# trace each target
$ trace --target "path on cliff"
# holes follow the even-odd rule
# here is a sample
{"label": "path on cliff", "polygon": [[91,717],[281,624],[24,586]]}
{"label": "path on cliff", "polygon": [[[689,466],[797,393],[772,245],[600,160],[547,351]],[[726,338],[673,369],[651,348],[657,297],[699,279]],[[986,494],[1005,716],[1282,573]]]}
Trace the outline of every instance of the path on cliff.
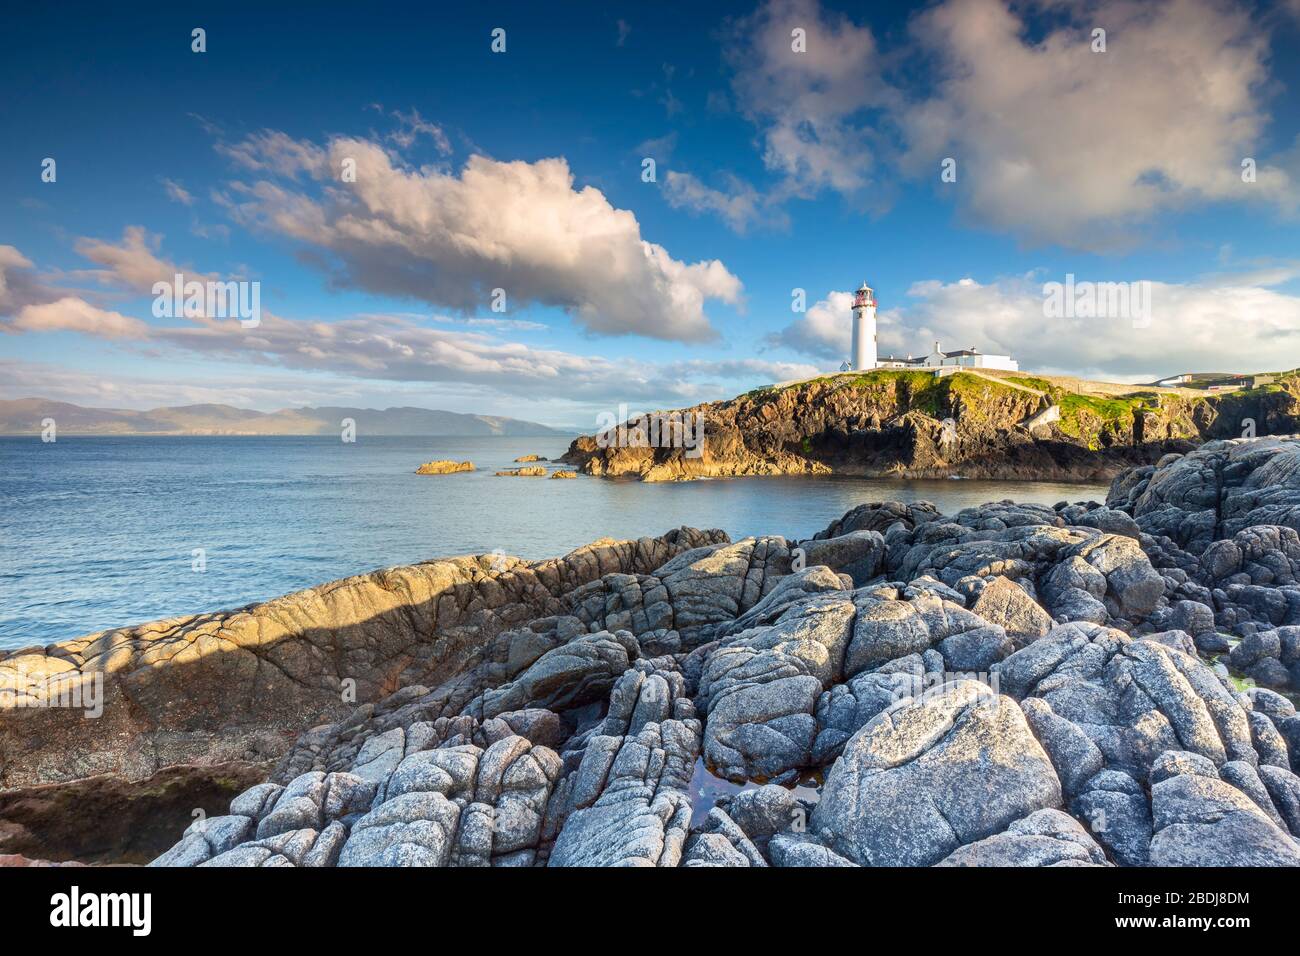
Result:
{"label": "path on cliff", "polygon": [[979,370],[971,368],[961,368],[960,371],[985,380],[1028,392],[1041,397],[1048,394],[1042,390],[1031,387],[1009,377],[1003,378],[987,374]]}

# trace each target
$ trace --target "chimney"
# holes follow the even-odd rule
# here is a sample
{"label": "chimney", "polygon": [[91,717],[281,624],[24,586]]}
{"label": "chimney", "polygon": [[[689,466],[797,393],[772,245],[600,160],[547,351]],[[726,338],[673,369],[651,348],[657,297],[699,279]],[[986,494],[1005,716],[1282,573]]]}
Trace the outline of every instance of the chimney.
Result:
{"label": "chimney", "polygon": [[935,353],[939,353],[941,350],[941,345],[940,341],[936,340],[934,344]]}

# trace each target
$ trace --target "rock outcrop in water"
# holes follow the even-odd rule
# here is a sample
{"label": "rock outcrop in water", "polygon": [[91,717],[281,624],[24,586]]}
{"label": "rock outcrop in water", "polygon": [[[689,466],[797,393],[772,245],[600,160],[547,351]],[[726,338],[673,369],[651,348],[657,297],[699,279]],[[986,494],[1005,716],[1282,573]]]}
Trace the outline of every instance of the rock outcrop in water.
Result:
{"label": "rock outcrop in water", "polygon": [[[1127,466],[1153,463],[1167,452],[1185,452],[1207,439],[1253,434],[1278,434],[1300,430],[1300,376],[1288,372],[1264,387],[1202,396],[1185,390],[1151,389],[1115,394],[1115,387],[1096,386],[1081,393],[1034,376],[971,370],[937,376],[929,371],[878,369],[759,389],[728,401],[714,402],[658,416],[703,423],[702,442],[675,441],[680,432],[656,427],[644,416],[605,434],[578,437],[561,460],[591,475],[658,481],[748,475],[961,476],[1010,480],[1106,480]],[[648,447],[661,430],[659,446]]]}
{"label": "rock outcrop in water", "polygon": [[470,461],[436,460],[421,464],[416,470],[416,474],[425,475],[441,475],[474,471],[476,466]]}
{"label": "rock outcrop in water", "polygon": [[[603,573],[568,591],[560,606],[484,637],[475,660],[440,680],[414,684],[300,735],[265,782],[237,796],[225,815],[193,824],[156,865],[717,866],[1069,866],[1300,865],[1300,718],[1287,695],[1240,680],[1237,663],[1273,660],[1287,674],[1300,520],[1300,440],[1215,443],[1117,478],[1109,502],[1041,507],[1002,502],[946,516],[925,503],[860,505],[807,542],[777,536],[701,542],[643,570]],[[696,802],[702,774],[731,780],[733,792],[708,807]],[[1279,523],[1238,525],[1253,514]]]}

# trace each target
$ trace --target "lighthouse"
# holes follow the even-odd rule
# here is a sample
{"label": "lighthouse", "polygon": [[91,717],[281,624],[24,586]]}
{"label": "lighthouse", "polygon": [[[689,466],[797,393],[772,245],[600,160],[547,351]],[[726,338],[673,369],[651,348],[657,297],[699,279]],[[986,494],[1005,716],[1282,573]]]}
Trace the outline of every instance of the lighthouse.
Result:
{"label": "lighthouse", "polygon": [[876,304],[873,290],[864,282],[855,294],[852,309],[853,318],[852,341],[852,368],[859,371],[875,369],[877,362]]}

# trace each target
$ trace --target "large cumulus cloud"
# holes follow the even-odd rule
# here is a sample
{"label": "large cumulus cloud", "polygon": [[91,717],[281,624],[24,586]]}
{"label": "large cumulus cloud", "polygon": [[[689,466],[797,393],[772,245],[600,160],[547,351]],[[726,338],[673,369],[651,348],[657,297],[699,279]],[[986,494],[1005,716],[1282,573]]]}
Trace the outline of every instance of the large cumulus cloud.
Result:
{"label": "large cumulus cloud", "polygon": [[[264,178],[233,182],[224,195],[235,219],[299,241],[337,285],[404,297],[467,313],[490,306],[494,289],[504,290],[508,308],[536,304],[561,307],[589,332],[605,335],[637,334],[670,341],[705,342],[718,337],[704,310],[708,300],[739,304],[743,284],[718,259],[684,263],[662,246],[643,239],[637,218],[629,211],[615,208],[597,188],[576,188],[573,174],[564,158],[503,162],[474,154],[458,173],[435,167],[407,168],[387,150],[366,139],[339,137],[322,146],[266,132],[225,149],[230,158]],[[345,164],[355,164],[355,182],[340,181]]]}

